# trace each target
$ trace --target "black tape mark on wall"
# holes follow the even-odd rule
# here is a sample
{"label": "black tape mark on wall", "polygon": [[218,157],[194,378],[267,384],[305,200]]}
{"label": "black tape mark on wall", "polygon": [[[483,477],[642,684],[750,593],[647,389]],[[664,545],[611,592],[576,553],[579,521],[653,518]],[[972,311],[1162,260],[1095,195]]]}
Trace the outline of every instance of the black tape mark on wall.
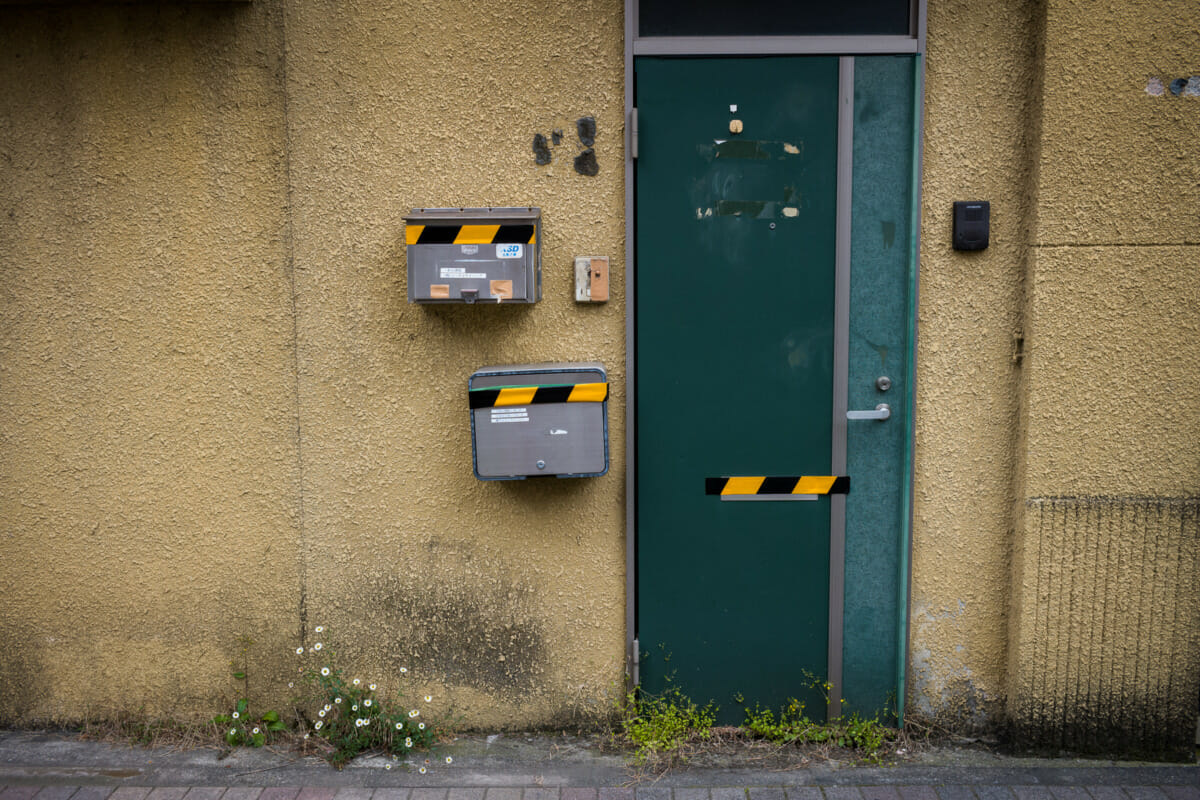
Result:
{"label": "black tape mark on wall", "polygon": [[546,165],[551,163],[552,155],[546,138],[542,133],[538,133],[534,136],[532,148],[535,155],[535,162],[539,165]]}

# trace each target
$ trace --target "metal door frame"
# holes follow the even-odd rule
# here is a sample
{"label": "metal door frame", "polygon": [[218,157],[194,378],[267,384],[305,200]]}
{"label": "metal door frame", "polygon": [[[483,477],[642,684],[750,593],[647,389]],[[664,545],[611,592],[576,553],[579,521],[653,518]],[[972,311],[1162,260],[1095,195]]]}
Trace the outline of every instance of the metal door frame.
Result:
{"label": "metal door frame", "polygon": [[[636,517],[637,487],[635,281],[636,266],[635,209],[636,112],[634,104],[634,59],[638,56],[702,56],[839,55],[837,196],[836,205],[833,422],[832,474],[843,474],[846,467],[846,419],[848,384],[852,160],[853,136],[854,55],[925,55],[928,0],[910,0],[910,36],[839,36],[639,37],[639,0],[625,0],[624,88],[625,100],[625,185],[626,421],[626,675],[634,686],[639,682],[636,631]],[[841,705],[844,598],[845,495],[831,495],[830,582],[828,655],[829,715]],[[902,673],[908,661],[908,612],[913,480],[909,480],[902,552],[906,600],[902,607],[902,633],[897,702],[898,718],[903,721],[905,687]],[[916,91],[923,110],[924,58]],[[919,185],[915,210],[917,250],[919,255]],[[910,463],[904,466],[912,476],[912,424],[908,430]],[[915,120],[919,143],[923,124],[923,112]],[[915,313],[917,284],[914,279],[910,304]],[[909,397],[915,397],[915,372],[907,376],[912,386]],[[916,355],[915,327],[910,347],[910,359]],[[920,176],[921,150],[918,146],[916,175]]]}

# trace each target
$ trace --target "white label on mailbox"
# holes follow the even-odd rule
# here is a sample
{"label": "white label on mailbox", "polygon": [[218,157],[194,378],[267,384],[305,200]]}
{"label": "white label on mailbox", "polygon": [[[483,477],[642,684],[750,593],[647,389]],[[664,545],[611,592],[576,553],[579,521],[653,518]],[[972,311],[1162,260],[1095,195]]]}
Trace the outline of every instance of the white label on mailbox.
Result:
{"label": "white label on mailbox", "polygon": [[504,259],[515,259],[523,257],[523,250],[524,246],[521,244],[497,244],[496,251],[497,258]]}
{"label": "white label on mailbox", "polygon": [[468,245],[462,245],[461,250],[462,254],[467,255],[474,255],[478,253],[479,248],[477,244],[470,244]]}
{"label": "white label on mailbox", "polygon": [[465,268],[455,267],[442,267],[440,270],[440,277],[444,279],[487,279],[486,273],[468,273]]}
{"label": "white label on mailbox", "polygon": [[527,408],[509,408],[493,408],[491,411],[491,417],[490,421],[493,423],[504,423],[529,422],[528,412]]}

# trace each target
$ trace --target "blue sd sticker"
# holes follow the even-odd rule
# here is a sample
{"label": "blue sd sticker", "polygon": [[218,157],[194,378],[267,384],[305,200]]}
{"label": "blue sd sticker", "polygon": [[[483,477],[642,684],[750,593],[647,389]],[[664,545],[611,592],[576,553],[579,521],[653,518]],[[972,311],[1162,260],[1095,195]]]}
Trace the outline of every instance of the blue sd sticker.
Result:
{"label": "blue sd sticker", "polygon": [[524,245],[520,244],[499,244],[496,248],[496,252],[497,258],[504,259],[511,259],[522,258]]}

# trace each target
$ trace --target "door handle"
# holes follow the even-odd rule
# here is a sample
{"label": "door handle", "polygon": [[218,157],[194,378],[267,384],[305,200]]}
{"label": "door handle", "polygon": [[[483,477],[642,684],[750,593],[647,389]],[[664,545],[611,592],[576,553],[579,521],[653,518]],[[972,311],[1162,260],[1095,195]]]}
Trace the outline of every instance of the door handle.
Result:
{"label": "door handle", "polygon": [[891,409],[889,405],[885,403],[881,403],[876,406],[874,410],[855,410],[847,411],[846,416],[847,420],[874,420],[883,421],[889,419],[891,415]]}

